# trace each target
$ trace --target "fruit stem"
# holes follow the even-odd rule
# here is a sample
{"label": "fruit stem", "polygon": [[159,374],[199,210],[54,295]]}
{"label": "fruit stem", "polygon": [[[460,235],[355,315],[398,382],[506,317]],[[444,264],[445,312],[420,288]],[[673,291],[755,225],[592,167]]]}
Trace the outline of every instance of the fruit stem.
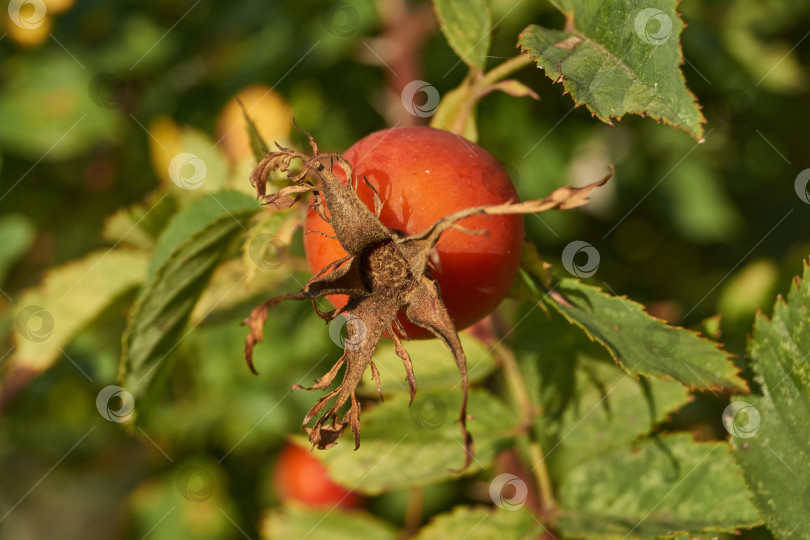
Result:
{"label": "fruit stem", "polygon": [[546,464],[544,453],[540,444],[533,435],[533,422],[535,407],[532,402],[527,388],[519,367],[511,351],[500,348],[499,358],[507,385],[515,400],[520,418],[521,438],[528,447],[532,469],[540,494],[541,514],[552,519],[555,514],[556,508],[552,485]]}

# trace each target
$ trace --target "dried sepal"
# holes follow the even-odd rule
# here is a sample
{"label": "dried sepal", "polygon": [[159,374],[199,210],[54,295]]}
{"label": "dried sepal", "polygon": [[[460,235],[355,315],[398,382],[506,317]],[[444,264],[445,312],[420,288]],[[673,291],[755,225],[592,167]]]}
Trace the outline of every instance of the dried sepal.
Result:
{"label": "dried sepal", "polygon": [[[312,136],[295,126],[308,137],[312,152],[311,156],[279,145],[279,151],[267,154],[250,176],[258,197],[273,207],[282,208],[293,204],[302,193],[313,191],[313,209],[334,228],[336,238],[348,255],[328,265],[311,278],[300,291],[272,298],[254,309],[244,323],[251,329],[245,343],[245,356],[253,373],[252,350],[261,339],[269,308],[283,300],[312,300],[317,315],[328,322],[344,312],[355,324],[348,325],[344,353],[334,366],[309,388],[293,384],[295,389],[328,390],[342,367],[346,369],[340,385],[317,401],[307,414],[302,424],[313,446],[323,449],[333,446],[346,428],[351,427],[356,448],[360,447],[360,406],[355,391],[369,365],[381,400],[382,392],[378,370],[371,360],[380,339],[387,333],[394,340],[396,354],[404,364],[412,403],[417,390],[412,361],[400,338],[406,336],[397,316],[402,311],[409,321],[430,331],[450,349],[461,375],[462,403],[458,419],[464,443],[465,457],[459,472],[469,467],[474,453],[473,439],[467,428],[467,404],[469,385],[465,354],[451,318],[442,300],[437,282],[430,276],[429,267],[436,267],[435,247],[443,233],[452,228],[471,234],[486,232],[466,229],[458,224],[462,219],[476,215],[523,214],[552,209],[569,209],[585,203],[588,195],[611,176],[581,188],[567,187],[559,189],[544,199],[469,208],[442,218],[421,233],[409,236],[390,229],[379,221],[383,201],[366,178],[357,175],[348,161],[336,154],[320,154]],[[349,300],[344,308],[323,312],[315,304],[315,299],[334,294],[348,295]],[[287,172],[291,184],[270,195],[266,192],[267,177],[273,171]],[[374,213],[359,198],[356,189],[361,181],[371,188],[374,199]],[[294,174],[289,166],[294,158],[301,161],[301,171]],[[344,172],[345,183],[332,172],[335,166]],[[315,185],[306,182],[308,177],[318,180]]]}

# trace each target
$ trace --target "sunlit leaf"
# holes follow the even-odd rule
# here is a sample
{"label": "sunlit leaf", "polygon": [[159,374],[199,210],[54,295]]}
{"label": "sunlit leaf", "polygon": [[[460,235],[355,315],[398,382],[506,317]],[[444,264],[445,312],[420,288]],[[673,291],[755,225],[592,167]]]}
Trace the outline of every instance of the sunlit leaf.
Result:
{"label": "sunlit leaf", "polygon": [[747,390],[746,382],[738,376],[738,370],[729,358],[729,354],[720,349],[718,345],[686,329],[668,326],[662,321],[647,314],[640,304],[623,297],[609,295],[597,288],[572,279],[562,279],[550,294],[543,297],[543,302],[561,312],[567,319],[581,328],[593,339],[603,345],[623,368],[633,375],[639,374],[659,378],[672,378],[690,387],[710,389],[731,388]]}
{"label": "sunlit leaf", "polygon": [[117,298],[133,288],[145,278],[148,257],[145,252],[125,250],[101,250],[90,254],[82,259],[52,269],[47,272],[41,285],[25,292],[15,305],[16,328],[15,333],[16,346],[12,360],[13,365],[37,372],[44,371],[62,355],[62,351],[76,334],[98,317],[101,312]]}
{"label": "sunlit leaf", "polygon": [[520,35],[519,44],[553,80],[563,82],[566,91],[570,92],[576,104],[585,104],[591,112],[609,124],[612,118],[620,118],[627,113],[646,115],[683,129],[699,140],[703,137],[703,117],[692,93],[688,90],[679,67],[683,60],[679,39],[684,25],[676,10],[676,0],[656,0],[641,5],[632,0],[608,0],[600,2],[589,0],[567,0],[557,5],[567,15],[568,23],[565,30],[554,30],[531,24]]}
{"label": "sunlit leaf", "polygon": [[482,70],[485,66],[490,45],[490,11],[486,0],[434,0],[434,5],[441,28],[450,45],[459,57],[472,68]]}
{"label": "sunlit leaf", "polygon": [[754,492],[753,501],[762,513],[766,525],[777,538],[810,531],[810,408],[810,302],[810,266],[805,264],[802,278],[795,280],[786,300],[777,300],[771,320],[761,313],[757,314],[752,338],[747,346],[761,391],[756,395],[736,396],[725,412],[723,421],[730,434],[735,458],[742,468],[745,479]]}
{"label": "sunlit leaf", "polygon": [[738,468],[731,458],[726,445],[720,442],[697,443],[687,434],[663,436],[603,453],[572,470],[561,487],[559,498],[564,511],[559,527],[569,536],[595,539],[630,538],[647,538],[672,535],[678,532],[731,532],[760,524],[758,512],[753,505]]}
{"label": "sunlit leaf", "polygon": [[182,340],[186,322],[193,308],[228,246],[245,227],[245,223],[259,210],[259,205],[244,195],[220,193],[198,201],[176,216],[161,235],[151,262],[149,277],[129,315],[128,326],[123,338],[123,348],[120,372],[121,383],[138,401],[158,375],[165,375],[170,364],[169,357]]}

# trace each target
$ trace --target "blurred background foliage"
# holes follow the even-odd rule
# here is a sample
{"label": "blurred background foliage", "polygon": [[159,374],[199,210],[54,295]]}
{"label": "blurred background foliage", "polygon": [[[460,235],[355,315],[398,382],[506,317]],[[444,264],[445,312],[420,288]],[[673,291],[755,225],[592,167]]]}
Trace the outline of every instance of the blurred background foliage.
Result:
{"label": "blurred background foliage", "polygon": [[[250,154],[245,152],[234,95],[261,103],[254,114],[267,139],[288,142],[290,114],[329,151],[341,151],[366,134],[386,126],[419,121],[401,111],[398,89],[414,78],[428,81],[443,94],[457,86],[466,72],[436,27],[429,2],[349,0],[355,19],[334,9],[334,3],[307,0],[260,2],[46,0],[47,18],[37,29],[23,30],[3,13],[0,43],[0,366],[13,352],[14,309],[24,291],[40,283],[47,270],[113,245],[152,249],[156,232],[186,195],[167,179],[168,161],[180,150],[201,155],[218,184],[208,183],[202,191],[227,187],[249,192]],[[524,68],[516,77],[539,93],[541,101],[495,93],[481,101],[478,112],[479,143],[504,163],[524,199],[539,197],[562,185],[594,180],[614,163],[617,176],[581,211],[527,216],[527,234],[546,259],[558,264],[563,247],[578,238],[596,246],[602,259],[594,283],[645,304],[650,312],[678,325],[716,330],[744,368],[744,343],[758,305],[767,312],[778,291],[784,291],[810,251],[810,211],[794,191],[794,179],[807,164],[810,117],[810,41],[805,41],[810,2],[685,0],[679,7],[688,26],[682,37],[687,83],[699,99],[708,122],[704,145],[680,131],[632,116],[611,127],[596,120],[534,67]],[[0,417],[0,530],[5,538],[209,538],[256,537],[261,511],[278,503],[269,481],[276,453],[311,404],[306,392],[288,392],[291,382],[310,380],[341,354],[307,304],[281,305],[266,326],[268,347],[256,349],[262,377],[251,377],[242,358],[243,329],[236,324],[248,311],[240,302],[204,322],[178,347],[166,397],[146,431],[132,434],[99,416],[94,404],[100,388],[115,383],[126,311],[133,295],[128,292],[69,343],[51,369],[18,388],[4,388]],[[516,36],[529,22],[560,28],[561,16],[545,2],[492,1],[495,29],[489,67],[515,55]],[[722,437],[721,400],[700,395],[671,424],[692,429],[703,438]],[[473,478],[429,487],[425,498],[427,516],[466,500],[486,499]],[[407,496],[390,492],[367,501],[372,512],[397,524],[403,522]],[[294,283],[278,273],[266,277],[266,290],[292,290]],[[164,191],[173,194],[136,228],[134,224]],[[187,486],[195,470],[205,470],[204,485]],[[193,494],[209,485],[213,495],[197,502]],[[701,321],[720,312],[720,325]]]}

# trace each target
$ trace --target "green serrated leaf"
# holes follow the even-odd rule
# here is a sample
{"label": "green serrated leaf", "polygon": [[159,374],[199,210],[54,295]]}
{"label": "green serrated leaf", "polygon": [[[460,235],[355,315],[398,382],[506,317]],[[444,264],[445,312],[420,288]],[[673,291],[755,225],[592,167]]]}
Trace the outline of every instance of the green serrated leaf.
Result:
{"label": "green serrated leaf", "polygon": [[747,383],[739,376],[737,367],[730,361],[728,353],[719,348],[717,344],[701,337],[697,333],[681,328],[668,326],[665,322],[648,315],[639,304],[621,296],[610,296],[598,288],[586,285],[572,279],[562,279],[550,294],[544,296],[542,302],[560,311],[569,321],[583,329],[589,337],[603,345],[623,368],[633,375],[640,374],[658,378],[673,378],[688,387],[710,389],[732,388],[747,391]]}
{"label": "green serrated leaf", "polygon": [[[384,491],[420,486],[457,477],[450,469],[458,468],[464,460],[464,448],[457,419],[461,401],[461,388],[450,391],[418,392],[413,404],[408,408],[408,396],[400,394],[363,413],[360,447],[356,452],[352,443],[345,437],[336,447],[316,454],[328,467],[330,474],[337,482],[370,495],[378,494]],[[468,427],[475,441],[475,458],[464,474],[471,474],[488,465],[499,451],[508,445],[517,421],[516,417],[503,403],[482,390],[472,390],[469,396]],[[418,365],[419,358],[414,358],[414,363]]]}
{"label": "green serrated leaf", "polygon": [[[149,265],[149,277],[153,276],[155,272],[166,260],[172,252],[192,235],[200,231],[214,221],[224,216],[252,210],[254,214],[260,207],[255,198],[240,192],[227,190],[214,193],[206,194],[177,212],[159,236],[155,246],[154,253]],[[233,219],[234,223],[240,220]],[[240,229],[245,227],[241,224]]]}
{"label": "green serrated leaf", "polygon": [[554,479],[562,478],[573,466],[606,450],[627,444],[648,433],[667,418],[669,414],[685,405],[689,400],[689,391],[677,382],[634,378],[610,361],[604,350],[552,309],[545,314],[535,310],[526,314],[516,330],[513,343],[532,402],[544,412],[535,419],[536,431],[541,439],[550,472]]}
{"label": "green serrated leaf", "polygon": [[490,30],[491,30],[490,12],[487,0],[433,0],[434,6],[441,29],[452,48],[465,63],[473,69],[483,72],[491,42]]}
{"label": "green serrated leaf", "polygon": [[758,512],[749,499],[750,495],[724,442],[697,443],[687,433],[660,437],[610,451],[583,463],[571,471],[561,487],[559,499],[564,512],[559,528],[569,536],[587,538],[647,538],[673,535],[679,532],[729,532],[755,526],[760,522]]}
{"label": "green serrated leaf", "polygon": [[[458,369],[449,350],[440,340],[431,339],[408,342],[406,346],[414,364],[414,373],[416,377],[419,392],[428,392],[456,387],[460,380]],[[380,373],[381,388],[385,396],[409,392],[402,361],[395,353],[393,342],[384,339],[378,346],[374,355],[374,362]],[[496,369],[495,359],[489,348],[476,338],[462,332],[459,336],[467,358],[469,380],[471,384],[484,379]],[[363,389],[366,394],[376,395],[376,385],[364,380]]]}
{"label": "green serrated leaf", "polygon": [[147,256],[146,252],[123,250],[105,250],[92,253],[81,259],[50,270],[46,274],[40,286],[25,292],[15,306],[15,338],[16,344],[12,361],[13,365],[36,372],[41,372],[49,368],[62,354],[62,350],[76,334],[89,324],[111,303],[143,280],[146,274]]}
{"label": "green serrated leaf", "polygon": [[[259,209],[259,205],[252,200],[253,206],[247,205],[242,194],[232,198],[219,194],[218,199],[204,198],[177,215],[161,236],[153,258],[160,261],[159,268],[151,273],[130,313],[127,328],[123,338],[123,348],[119,376],[121,383],[137,400],[143,396],[157,376],[167,372],[167,358],[182,340],[182,332],[193,308],[229,244],[244,228],[246,223]],[[219,205],[229,200],[231,208],[220,208],[220,212],[205,213],[213,208],[214,201]],[[198,228],[205,216],[209,221],[204,227]],[[200,208],[199,214],[187,209]],[[182,243],[182,233],[188,234]]]}
{"label": "green serrated leaf", "polygon": [[264,517],[260,526],[260,538],[265,540],[288,538],[305,538],[313,540],[355,540],[359,538],[370,538],[382,540],[395,540],[399,537],[396,530],[389,524],[363,511],[346,512],[333,509],[319,510],[290,506],[285,508],[271,510]]}
{"label": "green serrated leaf", "polygon": [[582,358],[577,364],[572,398],[557,422],[552,425],[556,436],[555,451],[548,456],[559,476],[581,461],[599,455],[606,450],[628,443],[649,432],[672,412],[680,408],[689,401],[689,391],[680,384],[669,381],[647,380],[636,380],[617,367],[603,362]]}
{"label": "green serrated leaf", "polygon": [[461,506],[455,508],[450,512],[434,517],[429,524],[419,530],[413,540],[445,540],[451,538],[463,538],[469,540],[489,540],[493,538],[507,538],[516,540],[541,538],[544,529],[540,522],[527,510],[523,508],[511,510]]}
{"label": "green serrated leaf", "polygon": [[742,468],[745,479],[754,492],[753,500],[761,512],[768,528],[777,537],[806,537],[810,528],[810,422],[810,316],[810,266],[805,264],[802,279],[795,281],[788,294],[787,302],[780,298],[774,306],[773,316],[769,321],[761,312],[757,315],[748,349],[762,394],[735,397],[724,413],[723,422],[730,433],[735,458]]}
{"label": "green serrated leaf", "polygon": [[10,214],[0,217],[0,284],[3,283],[9,270],[29,248],[33,242],[36,232],[34,225],[27,217],[19,214]]}
{"label": "green serrated leaf", "polygon": [[554,81],[561,80],[577,104],[585,104],[592,113],[607,123],[628,113],[646,115],[683,129],[698,140],[702,140],[704,119],[694,96],[688,89],[679,67],[683,60],[679,37],[684,25],[676,10],[677,0],[652,0],[641,5],[635,0],[569,0],[558,5],[568,18],[568,27],[564,30],[554,30],[534,25],[529,26],[520,35],[519,44]]}

